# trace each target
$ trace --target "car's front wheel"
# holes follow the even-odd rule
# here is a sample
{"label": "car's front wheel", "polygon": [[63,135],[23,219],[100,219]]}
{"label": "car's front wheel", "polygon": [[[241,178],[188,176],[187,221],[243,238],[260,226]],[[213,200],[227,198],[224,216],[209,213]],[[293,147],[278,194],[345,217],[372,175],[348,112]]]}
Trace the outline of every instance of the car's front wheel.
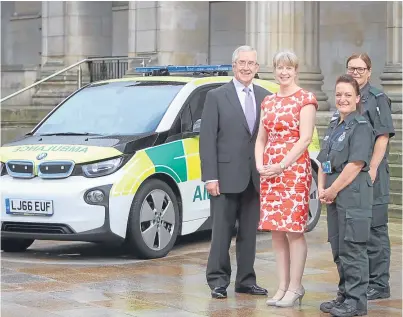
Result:
{"label": "car's front wheel", "polygon": [[321,204],[319,199],[318,186],[318,177],[317,173],[313,168],[312,170],[312,180],[309,197],[309,211],[307,229],[308,232],[313,230],[316,226],[320,218],[321,212]]}
{"label": "car's front wheel", "polygon": [[5,238],[1,238],[1,249],[5,252],[22,252],[26,250],[29,246],[31,246],[34,241],[34,239],[19,239]]}
{"label": "car's front wheel", "polygon": [[126,241],[130,252],[142,258],[149,259],[163,257],[167,255],[174,245],[179,232],[180,222],[179,208],[176,196],[170,186],[158,179],[151,179],[142,184],[136,195],[132,204],[128,222],[128,229]]}

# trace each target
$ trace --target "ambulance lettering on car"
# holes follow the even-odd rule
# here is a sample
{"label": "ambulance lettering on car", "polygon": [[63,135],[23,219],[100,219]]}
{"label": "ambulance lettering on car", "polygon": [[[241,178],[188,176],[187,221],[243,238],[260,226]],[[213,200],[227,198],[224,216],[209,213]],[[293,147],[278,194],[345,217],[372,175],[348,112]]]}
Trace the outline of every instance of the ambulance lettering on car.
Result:
{"label": "ambulance lettering on car", "polygon": [[[144,258],[164,257],[172,248],[178,236],[211,229],[209,205],[209,195],[201,179],[199,148],[199,132],[201,115],[207,91],[230,81],[232,77],[226,76],[225,72],[231,69],[231,65],[209,66],[183,66],[143,68],[137,70],[151,76],[131,77],[92,83],[72,94],[52,111],[27,135],[0,148],[1,174],[1,201],[0,206],[2,251],[22,251],[29,247],[35,239],[124,243],[130,252]],[[313,170],[314,179],[311,189],[309,231],[314,228],[320,215],[320,205],[317,194],[316,156],[319,150],[319,141],[316,130],[309,149]],[[268,81],[255,79],[254,83],[264,88],[270,93],[276,92],[279,86]],[[194,72],[210,72],[209,76],[195,77]],[[174,74],[184,72],[185,76],[180,77]]]}

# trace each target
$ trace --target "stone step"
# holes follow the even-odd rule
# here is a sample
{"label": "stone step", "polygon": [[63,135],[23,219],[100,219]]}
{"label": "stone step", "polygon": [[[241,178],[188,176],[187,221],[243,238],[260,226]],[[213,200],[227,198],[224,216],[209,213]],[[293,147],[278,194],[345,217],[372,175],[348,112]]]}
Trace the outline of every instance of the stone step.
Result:
{"label": "stone step", "polygon": [[[402,164],[402,155],[401,151],[400,153],[395,152],[391,152],[389,155],[389,160],[388,160],[390,164]],[[393,150],[395,150],[394,148]]]}
{"label": "stone step", "polygon": [[401,207],[402,203],[402,193],[400,192],[392,192],[391,190],[390,195],[390,204],[396,205],[400,205]]}
{"label": "stone step", "polygon": [[35,125],[29,125],[13,126],[9,127],[2,124],[1,131],[1,146],[5,144],[13,141],[29,132],[33,129]]}
{"label": "stone step", "polygon": [[32,99],[32,103],[33,107],[52,107],[52,108],[58,105],[64,98],[58,97],[33,97]]}
{"label": "stone step", "polygon": [[398,178],[402,178],[402,165],[400,164],[389,164],[390,176],[393,177]]}
{"label": "stone step", "polygon": [[2,124],[9,125],[15,125],[19,124],[27,126],[35,125],[43,119],[54,107],[49,107],[27,106],[13,107],[9,107],[1,107],[1,118]]}
{"label": "stone step", "polygon": [[391,139],[390,140],[390,151],[392,151],[396,153],[402,153],[402,142],[401,138],[400,140],[393,138]]}
{"label": "stone step", "polygon": [[60,82],[61,83],[46,83],[45,85],[41,85],[33,97],[39,97],[52,95],[53,96],[59,96],[57,95],[64,96],[69,95],[77,90],[78,90],[78,88],[77,84],[64,84]]}
{"label": "stone step", "polygon": [[[72,69],[66,72],[60,74],[50,79],[52,81],[73,81],[77,82],[78,80],[78,68],[74,69]],[[62,69],[60,68],[51,68],[49,69],[42,69],[40,79],[43,79],[52,75]],[[88,78],[89,81],[89,73],[87,68],[83,68],[82,75],[82,79],[87,78]]]}
{"label": "stone step", "polygon": [[402,218],[402,205],[399,205],[389,204],[388,210],[389,218],[403,219]]}
{"label": "stone step", "polygon": [[391,177],[390,180],[390,191],[393,192],[402,192],[402,180],[401,178]]}
{"label": "stone step", "polygon": [[396,129],[395,127],[395,136],[393,136],[392,140],[396,139],[397,140],[402,140],[402,129]]}

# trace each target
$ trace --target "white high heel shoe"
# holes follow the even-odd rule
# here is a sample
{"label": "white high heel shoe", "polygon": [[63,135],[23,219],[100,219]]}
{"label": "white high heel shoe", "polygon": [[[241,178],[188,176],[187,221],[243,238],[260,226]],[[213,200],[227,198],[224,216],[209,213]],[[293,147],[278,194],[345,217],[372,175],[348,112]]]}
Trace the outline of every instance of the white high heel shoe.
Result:
{"label": "white high heel shoe", "polygon": [[276,303],[282,299],[286,293],[286,290],[282,289],[278,289],[283,292],[283,295],[279,298],[274,298],[274,297],[267,300],[266,303],[269,306],[276,306]]}
{"label": "white high heel shoe", "polygon": [[277,301],[275,305],[278,307],[293,307],[296,301],[299,300],[299,306],[301,306],[302,302],[302,300],[305,294],[305,290],[303,286],[301,284],[301,287],[296,290],[287,290],[287,292],[291,292],[295,294],[294,295],[291,299],[287,300],[282,299],[279,301]]}

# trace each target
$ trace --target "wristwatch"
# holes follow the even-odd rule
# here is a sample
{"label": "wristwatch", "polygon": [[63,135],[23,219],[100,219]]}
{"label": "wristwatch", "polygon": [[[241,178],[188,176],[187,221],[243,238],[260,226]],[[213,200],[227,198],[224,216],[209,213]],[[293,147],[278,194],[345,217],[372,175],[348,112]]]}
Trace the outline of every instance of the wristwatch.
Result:
{"label": "wristwatch", "polygon": [[282,170],[286,170],[284,169],[286,168],[284,163],[282,162],[280,162],[280,167]]}

